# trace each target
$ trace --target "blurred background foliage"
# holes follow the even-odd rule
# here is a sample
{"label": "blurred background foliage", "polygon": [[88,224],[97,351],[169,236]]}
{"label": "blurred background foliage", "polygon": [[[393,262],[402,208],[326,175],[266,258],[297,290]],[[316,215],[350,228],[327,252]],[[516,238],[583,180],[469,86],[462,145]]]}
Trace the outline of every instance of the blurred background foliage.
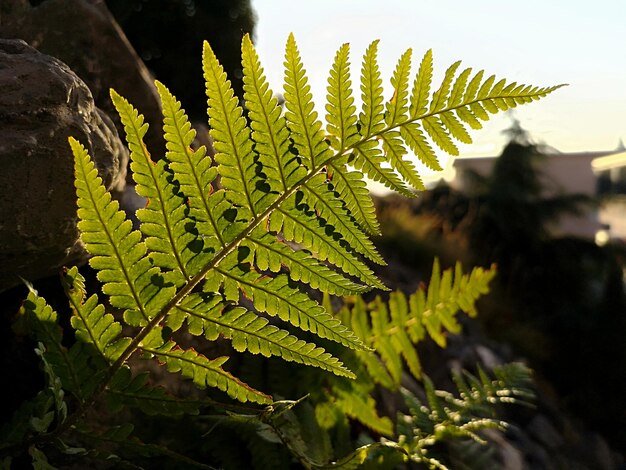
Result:
{"label": "blurred background foliage", "polygon": [[458,191],[443,181],[411,202],[391,195],[377,201],[385,233],[379,242],[387,257],[425,268],[434,255],[451,264],[459,258],[469,266],[497,265],[498,273],[489,296],[481,301],[479,320],[486,333],[493,338],[511,345],[516,353],[527,358],[544,385],[560,396],[568,411],[596,430],[603,430],[615,446],[626,447],[623,430],[626,425],[626,409],[622,398],[626,395],[626,349],[623,344],[626,331],[626,298],[624,290],[624,247],[619,242],[598,246],[594,241],[570,236],[557,236],[550,230],[564,214],[580,214],[592,208],[597,202],[585,195],[557,193],[542,173],[541,163],[546,157],[539,146],[533,144],[517,123],[509,131],[510,141],[496,160],[491,175],[471,174],[472,183],[466,191]]}

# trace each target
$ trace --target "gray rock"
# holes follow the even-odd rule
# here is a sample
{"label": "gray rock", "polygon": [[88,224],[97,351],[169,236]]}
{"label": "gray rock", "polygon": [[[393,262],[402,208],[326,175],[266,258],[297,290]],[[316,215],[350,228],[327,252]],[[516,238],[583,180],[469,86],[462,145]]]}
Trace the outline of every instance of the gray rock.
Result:
{"label": "gray rock", "polygon": [[165,145],[162,134],[162,118],[159,97],[151,75],[108,10],[104,1],[96,0],[47,0],[32,8],[26,0],[2,0],[2,19],[0,23],[0,38],[22,39],[41,52],[59,59],[70,67],[89,87],[97,107],[109,115],[117,127],[119,135],[123,136],[123,128],[109,96],[110,88],[114,89],[132,103],[145,117],[151,127],[144,140],[156,161],[165,153]]}
{"label": "gray rock", "polygon": [[21,282],[18,276],[32,280],[57,273],[60,266],[79,263],[85,260],[85,253],[79,241],[76,223],[76,199],[73,181],[73,159],[67,140],[72,135],[85,145],[94,159],[106,187],[114,191],[121,191],[124,187],[128,155],[111,121],[95,105],[89,89],[66,65],[56,59],[40,53],[20,40],[0,40],[0,152],[0,292]]}

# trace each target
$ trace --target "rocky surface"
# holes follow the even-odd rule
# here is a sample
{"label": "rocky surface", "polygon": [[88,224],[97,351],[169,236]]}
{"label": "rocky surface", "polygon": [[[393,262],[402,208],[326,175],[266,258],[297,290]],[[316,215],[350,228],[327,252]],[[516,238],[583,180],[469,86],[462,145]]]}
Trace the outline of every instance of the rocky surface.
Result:
{"label": "rocky surface", "polygon": [[106,187],[114,191],[121,191],[124,187],[128,155],[111,120],[95,106],[90,90],[66,65],[54,58],[40,53],[20,40],[0,40],[0,152],[0,287],[0,291],[21,282],[18,276],[31,280],[57,273],[60,266],[76,263],[85,259],[85,253],[79,242],[76,224],[76,200],[73,182],[73,159],[67,140],[72,135],[85,145],[94,159]]}
{"label": "rocky surface", "polygon": [[47,0],[32,8],[27,0],[2,0],[2,19],[0,23],[0,38],[22,39],[41,52],[57,58],[69,66],[86,84],[91,91],[96,105],[113,119],[119,134],[123,136],[123,129],[109,96],[109,90],[113,88],[132,103],[145,117],[151,127],[144,140],[156,160],[164,153],[165,146],[161,131],[162,121],[159,98],[150,73],[129,42],[102,0]]}

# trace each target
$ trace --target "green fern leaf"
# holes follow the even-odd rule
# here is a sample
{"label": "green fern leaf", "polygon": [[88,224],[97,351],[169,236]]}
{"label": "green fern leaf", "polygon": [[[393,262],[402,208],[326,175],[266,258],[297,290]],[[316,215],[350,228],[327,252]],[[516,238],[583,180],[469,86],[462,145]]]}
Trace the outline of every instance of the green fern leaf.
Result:
{"label": "green fern leaf", "polygon": [[323,261],[328,261],[341,269],[346,273],[357,277],[367,285],[382,289],[387,289],[374,275],[368,267],[348,250],[346,245],[342,244],[333,236],[334,231],[331,227],[323,225],[323,222],[296,202],[298,195],[291,197],[276,211],[270,216],[269,229],[275,232],[282,232],[284,239],[298,243],[315,254],[317,258]]}
{"label": "green fern leaf", "polygon": [[407,197],[414,197],[414,194],[408,189],[404,183],[395,173],[393,169],[382,166],[386,161],[382,149],[379,148],[377,140],[369,140],[356,147],[352,155],[353,159],[350,163],[358,170],[363,171],[367,176],[373,180],[381,183],[387,187]]}
{"label": "green fern leaf", "polygon": [[458,149],[452,140],[439,118],[430,116],[423,119],[424,129],[432,139],[436,145],[449,154],[457,157],[459,153]]}
{"label": "green fern leaf", "polygon": [[255,308],[259,311],[273,316],[277,316],[282,320],[288,322],[304,331],[309,331],[321,337],[335,341],[352,349],[364,349],[364,346],[359,339],[338,320],[325,311],[322,306],[292,286],[287,276],[281,275],[273,278],[261,277],[256,273],[251,271],[244,271],[236,259],[231,256],[232,261],[215,270],[226,280],[230,280],[236,283],[246,296],[252,300]]}
{"label": "green fern leaf", "polygon": [[122,330],[122,325],[114,319],[113,315],[106,313],[103,305],[99,303],[95,294],[85,300],[85,294],[84,279],[76,267],[72,267],[63,278],[63,285],[73,311],[71,322],[72,326],[75,330],[77,340],[93,347],[104,361],[110,363],[115,362],[130,343],[130,338],[120,338]]}
{"label": "green fern leaf", "polygon": [[221,357],[213,359],[209,359],[192,349],[183,350],[172,341],[163,341],[163,331],[155,326],[139,346],[142,351],[157,358],[160,362],[165,363],[168,371],[181,373],[181,375],[192,380],[194,384],[200,388],[213,387],[225,392],[231,397],[245,403],[249,401],[262,404],[271,403],[271,397],[251,387],[221,368],[229,357]]}
{"label": "green fern leaf", "polygon": [[377,433],[386,436],[393,436],[393,423],[388,417],[379,415],[376,408],[377,402],[370,394],[359,394],[352,388],[347,390],[336,390],[335,392],[337,397],[334,403],[344,413],[351,418],[357,420]]}
{"label": "green fern leaf", "polygon": [[318,261],[307,252],[301,250],[295,251],[285,244],[277,240],[271,235],[258,229],[254,235],[243,241],[242,245],[250,248],[251,253],[254,257],[255,265],[262,271],[270,270],[275,273],[279,273],[283,265],[289,270],[291,280],[303,282],[318,290],[336,295],[348,295],[361,293],[371,289],[367,286],[362,286],[347,279]]}
{"label": "green fern leaf", "polygon": [[180,104],[164,85],[157,81],[156,86],[160,96],[164,121],[163,127],[167,150],[166,156],[169,162],[169,166],[175,174],[181,190],[188,199],[190,211],[189,216],[193,218],[199,231],[203,234],[204,250],[216,252],[225,243],[216,221],[216,217],[212,212],[209,196],[213,191],[212,183],[217,175],[217,169],[211,166],[212,160],[206,153],[206,148],[203,146],[193,152],[191,145],[196,135],[190,124],[186,115]]}
{"label": "green fern leaf", "polygon": [[405,295],[399,291],[391,293],[389,301],[390,324],[399,326],[393,328],[392,332],[389,336],[393,347],[397,354],[401,355],[405,361],[414,377],[418,378],[421,377],[421,364],[415,346],[412,342],[406,330],[406,327],[412,319],[410,315],[409,306]]}
{"label": "green fern leaf", "polygon": [[250,130],[243,115],[243,110],[238,104],[238,100],[233,91],[222,67],[209,44],[205,40],[203,48],[203,66],[208,102],[209,123],[211,127],[210,135],[213,139],[216,152],[215,160],[218,164],[218,171],[221,177],[221,183],[226,190],[227,197],[232,202],[250,210],[253,216],[263,211],[272,199],[267,197],[271,193],[263,190],[264,186],[256,173],[256,167]]}
{"label": "green fern leaf", "polygon": [[290,34],[287,41],[285,56],[285,78],[284,93],[286,112],[285,114],[294,144],[305,166],[309,169],[316,169],[331,157],[332,153],[324,137],[321,121],[318,120],[310,92],[310,88],[293,34]]}
{"label": "green fern leaf", "polygon": [[329,75],[327,91],[328,90],[326,110],[327,131],[334,139],[331,138],[332,145],[334,150],[339,153],[353,144],[359,139],[357,127],[356,107],[354,105],[351,88],[349,54],[349,45],[345,44],[337,51],[332,68]]}
{"label": "green fern leaf", "polygon": [[451,111],[446,113],[442,113],[440,117],[443,125],[448,131],[453,138],[463,143],[467,144],[471,144],[472,140],[467,130],[463,125],[455,116]]}
{"label": "green fern leaf", "polygon": [[395,384],[399,384],[401,379],[402,369],[402,360],[400,355],[393,346],[392,337],[389,333],[391,326],[389,322],[389,316],[387,307],[378,296],[374,302],[374,307],[369,312],[371,320],[373,336],[371,340],[374,348],[382,359],[387,369]]}
{"label": "green fern leaf", "polygon": [[144,325],[173,297],[174,289],[154,282],[160,275],[159,268],[151,266],[150,259],[146,256],[147,250],[139,231],[132,231],[132,224],[118,208],[118,204],[104,188],[95,168],[84,147],[71,137],[70,142],[75,158],[76,185],[80,220],[78,224],[82,240],[91,254],[90,265],[98,271],[97,277],[103,284],[103,292],[109,295],[111,305],[125,310],[124,317],[127,323],[134,326]]}
{"label": "green fern leaf", "polygon": [[304,169],[298,164],[297,157],[289,151],[289,134],[285,118],[282,114],[278,101],[273,95],[265,77],[257,54],[248,35],[245,35],[242,44],[242,56],[244,88],[244,97],[251,121],[252,137],[255,142],[255,149],[259,155],[259,161],[267,178],[267,182],[275,193],[284,193],[289,188],[294,186],[305,174]]}
{"label": "green fern leaf", "polygon": [[354,374],[344,367],[342,363],[322,348],[297,338],[286,331],[269,324],[268,320],[242,308],[224,309],[224,304],[206,303],[202,297],[195,296],[188,299],[185,304],[177,307],[187,315],[191,334],[205,334],[208,340],[215,340],[220,334],[231,340],[234,349],[240,352],[248,351],[253,354],[260,354],[266,357],[277,356],[285,360],[312,366],[327,370],[337,375],[355,378]]}
{"label": "green fern leaf", "polygon": [[187,222],[185,217],[186,207],[184,202],[172,180],[172,176],[165,167],[165,162],[161,160],[155,164],[151,159],[143,140],[148,128],[135,108],[117,93],[111,89],[111,99],[119,114],[126,133],[126,137],[131,154],[131,168],[136,185],[136,192],[148,200],[146,208],[137,211],[137,216],[141,223],[140,229],[146,237],[145,244],[155,265],[172,273],[169,277],[178,286],[197,273],[189,271],[188,266],[197,254],[188,248],[198,239],[196,234],[186,230]]}
{"label": "green fern leaf", "polygon": [[366,138],[375,135],[385,127],[384,120],[383,91],[382,81],[377,60],[378,47],[379,41],[375,40],[369,45],[364,55],[363,59],[361,72],[362,110],[359,116],[360,134]]}
{"label": "green fern leaf", "polygon": [[365,256],[378,264],[385,264],[371,241],[350,218],[341,205],[341,201],[336,198],[328,185],[325,174],[318,174],[304,185],[304,190],[305,200],[310,206],[316,210],[320,217],[324,218],[327,224],[331,225],[350,245],[355,251]]}
{"label": "green fern leaf", "polygon": [[417,74],[414,83],[411,96],[410,117],[413,118],[424,115],[428,109],[428,104],[430,97],[430,90],[432,81],[433,69],[433,57],[432,50],[428,50],[423,57]]}
{"label": "green fern leaf", "polygon": [[456,71],[462,62],[458,60],[447,69],[439,89],[433,94],[430,110],[430,114],[440,111],[446,106],[451,85],[452,85]]}
{"label": "green fern leaf", "polygon": [[415,167],[410,160],[406,160],[402,158],[408,154],[401,137],[401,133],[397,131],[389,131],[381,136],[384,154],[389,160],[391,164],[406,181],[416,190],[423,190],[425,187]]}
{"label": "green fern leaf", "polygon": [[389,126],[405,121],[408,110],[408,85],[411,67],[411,62],[412,50],[408,49],[400,58],[397,64],[391,79],[391,83],[394,89],[394,93],[392,99],[386,104],[386,124]]}
{"label": "green fern leaf", "polygon": [[70,353],[62,344],[62,331],[57,321],[57,314],[46,302],[43,298],[39,297],[33,289],[29,287],[30,291],[22,306],[21,311],[26,320],[30,333],[39,344],[40,355],[46,362],[50,371],[54,376],[59,378],[64,387],[79,397],[83,395],[84,383],[76,369]]}
{"label": "green fern leaf", "polygon": [[458,77],[455,82],[452,89],[448,100],[447,107],[453,108],[459,105],[463,100],[464,95],[466,90],[467,83],[472,70],[471,68],[466,68]]}
{"label": "green fern leaf", "polygon": [[426,139],[419,124],[415,123],[409,123],[400,127],[401,136],[420,160],[428,167],[436,171],[440,171],[442,170],[434,151]]}
{"label": "green fern leaf", "polygon": [[356,220],[359,226],[371,234],[376,235],[380,234],[380,229],[378,221],[376,217],[374,204],[364,181],[362,173],[357,171],[348,170],[343,162],[338,161],[334,161],[327,166],[327,175],[339,197],[343,200],[352,217]]}
{"label": "green fern leaf", "polygon": [[[372,340],[372,330],[368,320],[367,306],[361,297],[358,296],[352,309],[345,308],[338,314],[344,324],[350,326],[356,335],[366,344],[373,347]],[[386,388],[392,390],[396,387],[396,383],[377,355],[370,352],[360,351],[356,351],[357,358],[366,368],[369,375],[375,383],[379,383]]]}

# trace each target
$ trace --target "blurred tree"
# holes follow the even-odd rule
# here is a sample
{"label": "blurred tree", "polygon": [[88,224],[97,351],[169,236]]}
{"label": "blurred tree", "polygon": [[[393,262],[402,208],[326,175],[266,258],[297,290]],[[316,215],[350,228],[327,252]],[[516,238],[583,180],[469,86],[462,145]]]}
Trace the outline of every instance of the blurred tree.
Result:
{"label": "blurred tree", "polygon": [[207,39],[231,80],[236,94],[242,95],[241,40],[246,33],[253,35],[256,18],[249,0],[106,0],[106,4],[124,31],[133,46],[149,68],[159,80],[166,84],[182,103],[192,120],[206,121],[206,100],[201,65],[198,60],[202,52],[202,41]]}
{"label": "blurred tree", "polygon": [[598,247],[593,241],[571,237],[554,238],[550,229],[566,213],[580,214],[594,202],[586,195],[558,193],[541,172],[541,161],[546,158],[516,122],[508,132],[510,140],[488,176],[470,174],[466,180],[474,182],[465,194],[442,184],[426,194],[420,206],[420,211],[439,217],[439,233],[454,231],[466,238],[469,258],[474,264],[487,266],[495,262],[499,267],[490,305],[483,305],[480,318],[489,332],[501,340],[511,343],[519,353],[530,359],[532,365],[557,388],[572,412],[600,431],[606,431],[613,444],[626,449],[626,439],[621,431],[626,425],[626,411],[623,406],[623,398],[626,394],[626,349],[623,344],[626,333],[626,300],[623,277],[623,250],[615,246]]}

